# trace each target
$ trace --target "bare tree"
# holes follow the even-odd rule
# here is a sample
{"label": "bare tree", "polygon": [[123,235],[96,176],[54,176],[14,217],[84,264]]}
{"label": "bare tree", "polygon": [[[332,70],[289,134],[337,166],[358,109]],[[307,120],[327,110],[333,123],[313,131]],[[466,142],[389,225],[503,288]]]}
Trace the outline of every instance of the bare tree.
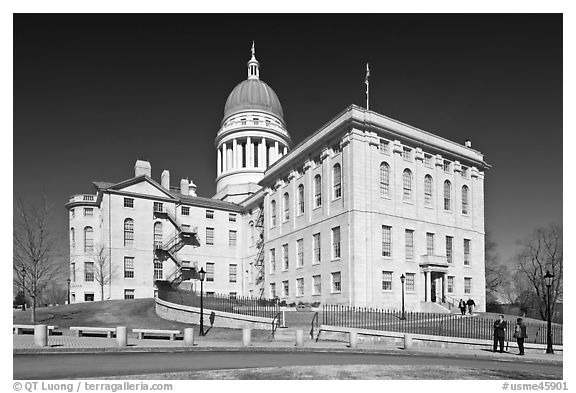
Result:
{"label": "bare tree", "polygon": [[112,269],[110,255],[110,249],[101,244],[96,244],[90,258],[94,265],[94,279],[100,287],[101,296],[101,300],[104,300],[104,289],[106,285],[110,284],[111,280],[116,275],[117,267]]}
{"label": "bare tree", "polygon": [[554,315],[554,308],[556,303],[563,298],[563,231],[560,225],[554,223],[544,227],[537,228],[534,233],[522,242],[523,249],[517,254],[519,278],[520,280],[524,279],[528,284],[529,291],[522,291],[522,297],[529,298],[536,308],[541,318],[546,320],[547,314],[547,308],[548,300],[547,289],[544,277],[548,270],[554,277],[550,291],[550,296],[551,314]]}
{"label": "bare tree", "polygon": [[500,263],[499,256],[496,250],[496,243],[493,239],[490,231],[486,231],[485,238],[485,269],[486,295],[487,303],[493,303],[498,301],[506,287],[509,275],[507,267]]}
{"label": "bare tree", "polygon": [[59,272],[60,268],[55,262],[56,237],[49,227],[50,211],[47,199],[44,194],[39,204],[28,204],[18,198],[14,209],[13,258],[13,282],[16,287],[24,292],[31,299],[31,322],[36,323],[36,310],[37,302],[47,285]]}

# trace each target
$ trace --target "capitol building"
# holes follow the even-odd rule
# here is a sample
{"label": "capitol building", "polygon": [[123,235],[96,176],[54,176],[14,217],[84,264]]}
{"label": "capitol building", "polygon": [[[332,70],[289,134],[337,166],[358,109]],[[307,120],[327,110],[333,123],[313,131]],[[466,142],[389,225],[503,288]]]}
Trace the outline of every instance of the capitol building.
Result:
{"label": "capitol building", "polygon": [[290,303],[320,303],[400,309],[403,289],[407,311],[440,311],[461,298],[473,298],[479,311],[485,311],[484,200],[484,173],[490,166],[468,140],[457,143],[352,104],[295,146],[287,129],[279,97],[260,77],[260,65],[253,50],[247,65],[247,79],[238,84],[227,98],[220,128],[215,136],[217,159],[216,195],[203,198],[191,179],[172,180],[168,169],[152,172],[152,162],[136,160],[133,178],[110,182],[94,182],[94,193],[73,195],[65,206],[69,213],[71,302],[154,297],[156,280],[164,280],[188,290],[200,290],[195,273],[202,267],[206,272],[205,293],[280,299]]}

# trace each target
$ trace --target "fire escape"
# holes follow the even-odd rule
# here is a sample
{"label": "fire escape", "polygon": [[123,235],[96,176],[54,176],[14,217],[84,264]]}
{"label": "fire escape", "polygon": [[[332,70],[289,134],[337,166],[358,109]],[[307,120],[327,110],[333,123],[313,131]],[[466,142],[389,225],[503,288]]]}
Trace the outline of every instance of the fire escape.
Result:
{"label": "fire escape", "polygon": [[264,258],[264,212],[263,205],[261,205],[260,210],[258,216],[256,220],[255,226],[258,232],[258,239],[256,244],[257,250],[257,254],[256,259],[254,265],[257,270],[256,279],[256,285],[260,285],[259,293],[259,297],[262,298],[264,294],[264,279],[265,275]]}
{"label": "fire escape", "polygon": [[200,246],[200,243],[197,231],[197,227],[191,228],[191,227],[180,223],[174,214],[168,210],[163,208],[162,204],[155,204],[153,214],[155,218],[157,218],[170,221],[176,229],[175,235],[163,244],[154,242],[154,252],[156,257],[161,261],[165,261],[170,258],[176,265],[177,269],[164,281],[168,281],[174,287],[178,286],[182,281],[197,278],[197,274],[196,267],[184,265],[176,254],[179,251],[186,245],[196,247]]}

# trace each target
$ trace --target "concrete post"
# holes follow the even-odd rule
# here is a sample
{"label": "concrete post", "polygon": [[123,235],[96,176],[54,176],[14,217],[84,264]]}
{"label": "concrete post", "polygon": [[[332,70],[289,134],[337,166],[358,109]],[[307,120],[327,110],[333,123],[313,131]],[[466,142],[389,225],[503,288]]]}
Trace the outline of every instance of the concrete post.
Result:
{"label": "concrete post", "polygon": [[120,347],[126,347],[127,345],[127,328],[123,326],[116,328],[116,337],[117,345]]}
{"label": "concrete post", "polygon": [[349,334],[349,347],[352,348],[357,348],[358,338],[358,334],[356,330],[351,330]]}
{"label": "concrete post", "polygon": [[296,329],[296,345],[297,347],[301,347],[304,346],[304,332],[302,329],[298,329],[297,331]]}
{"label": "concrete post", "polygon": [[287,327],[286,324],[286,317],[285,310],[282,310],[282,323],[280,327],[282,328],[286,328]]}
{"label": "concrete post", "polygon": [[243,346],[251,346],[251,330],[250,328],[247,328],[243,329]]}
{"label": "concrete post", "polygon": [[405,334],[404,337],[404,349],[411,349],[413,345],[413,341],[412,336],[411,334]]}
{"label": "concrete post", "polygon": [[192,328],[185,328],[184,331],[184,344],[187,346],[194,346],[194,329]]}
{"label": "concrete post", "polygon": [[34,328],[34,341],[35,345],[42,347],[48,346],[47,345],[48,331],[46,325],[36,325]]}

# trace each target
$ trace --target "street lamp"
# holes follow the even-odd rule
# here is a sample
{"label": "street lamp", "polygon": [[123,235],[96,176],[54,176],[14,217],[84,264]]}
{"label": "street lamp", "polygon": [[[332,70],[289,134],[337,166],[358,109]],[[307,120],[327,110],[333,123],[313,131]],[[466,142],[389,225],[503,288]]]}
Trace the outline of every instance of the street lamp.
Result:
{"label": "street lamp", "polygon": [[199,335],[204,337],[203,312],[203,282],[205,278],[206,273],[202,267],[198,273],[201,284],[200,303],[200,331]]}
{"label": "street lamp", "polygon": [[67,301],[68,303],[66,304],[70,304],[70,288],[71,280],[69,277],[67,280]]}
{"label": "street lamp", "polygon": [[404,288],[405,281],[405,277],[403,273],[400,278],[402,285],[402,312],[401,319],[404,320],[405,320],[405,308],[404,296],[405,286]]}
{"label": "street lamp", "polygon": [[544,275],[545,283],[547,290],[547,345],[546,354],[554,354],[552,343],[552,337],[551,314],[550,291],[554,275],[547,271],[545,277]]}

